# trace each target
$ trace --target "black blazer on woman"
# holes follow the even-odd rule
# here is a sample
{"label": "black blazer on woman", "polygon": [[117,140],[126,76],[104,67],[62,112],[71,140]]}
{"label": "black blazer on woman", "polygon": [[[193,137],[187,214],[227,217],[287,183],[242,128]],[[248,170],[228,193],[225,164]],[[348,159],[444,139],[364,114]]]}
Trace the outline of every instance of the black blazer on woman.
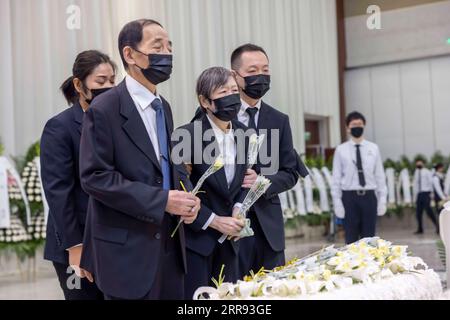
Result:
{"label": "black blazer on woman", "polygon": [[[210,228],[203,230],[202,228],[213,213],[220,216],[231,216],[234,204],[237,202],[242,202],[247,191],[241,187],[243,182],[246,170],[246,155],[247,151],[248,139],[245,139],[245,154],[243,155],[244,163],[235,165],[235,173],[234,178],[229,188],[227,182],[224,168],[222,168],[207,179],[200,190],[205,191],[196,195],[201,199],[201,207],[197,219],[191,224],[186,226],[185,230],[186,234],[186,247],[204,256],[209,256],[213,251],[216,245],[220,245],[218,240],[222,235],[214,229]],[[201,143],[202,151],[213,142],[216,146],[216,150],[219,150],[213,134],[211,141],[202,141],[201,135],[194,135],[194,126],[201,124],[202,130],[202,136],[205,131],[213,128],[205,115],[198,120],[181,127],[176,130],[186,130],[190,133],[191,141],[191,158],[186,160],[192,164],[192,171],[190,175],[190,180],[194,187],[200,178],[214,160],[201,157],[202,161],[199,165],[194,162],[195,153],[198,149],[193,145]],[[232,123],[233,130],[247,130],[245,126],[237,121],[233,120]],[[238,242],[231,241],[236,253],[237,251]],[[236,148],[236,154],[243,151]],[[213,153],[213,157],[218,156]]]}
{"label": "black blazer on woman", "polygon": [[47,225],[47,236],[44,255],[45,259],[64,264],[68,264],[68,253],[66,249],[82,243],[86,218],[87,206],[89,197],[81,187],[79,175],[79,151],[83,114],[83,110],[78,102],[71,107],[50,119],[45,125],[41,139],[41,177],[45,194],[49,207],[49,215]]}

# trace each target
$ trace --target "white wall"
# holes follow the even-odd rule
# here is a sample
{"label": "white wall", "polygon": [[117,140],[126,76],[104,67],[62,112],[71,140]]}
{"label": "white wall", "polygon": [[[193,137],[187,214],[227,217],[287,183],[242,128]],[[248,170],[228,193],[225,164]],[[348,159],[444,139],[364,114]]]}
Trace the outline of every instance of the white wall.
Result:
{"label": "white wall", "polygon": [[355,110],[362,112],[368,119],[367,138],[379,144],[383,158],[391,158],[396,159],[401,155],[413,156],[419,153],[429,156],[439,149],[446,155],[450,154],[450,56],[432,58],[400,63],[354,69],[346,72],[345,80],[346,92],[346,106],[348,111]]}
{"label": "white wall", "polygon": [[[330,117],[331,145],[339,143],[339,112],[336,22],[335,1],[326,0],[99,0],[0,0],[0,51],[3,57],[0,61],[0,135],[3,139],[8,154],[21,155],[30,144],[39,138],[44,124],[48,118],[66,108],[62,95],[58,91],[59,84],[70,75],[72,63],[77,53],[87,49],[99,49],[109,54],[120,64],[117,48],[117,36],[123,24],[134,19],[145,17],[157,19],[167,28],[174,44],[174,73],[170,81],[162,85],[161,91],[172,104],[176,124],[180,125],[190,120],[197,104],[194,92],[196,79],[202,70],[213,65],[229,66],[229,57],[234,47],[247,42],[253,42],[266,48],[270,58],[273,77],[273,87],[266,100],[290,115],[295,145],[303,151],[304,112]],[[68,30],[66,26],[66,9],[69,4],[78,4],[81,9],[81,30]]]}
{"label": "white wall", "polygon": [[[358,16],[346,18],[347,67],[358,67],[381,63],[402,61],[412,59],[426,58],[439,55],[450,54],[450,46],[446,41],[450,36],[450,0],[381,12],[381,30],[371,30],[366,27],[367,15]],[[377,0],[372,2],[377,5]]]}

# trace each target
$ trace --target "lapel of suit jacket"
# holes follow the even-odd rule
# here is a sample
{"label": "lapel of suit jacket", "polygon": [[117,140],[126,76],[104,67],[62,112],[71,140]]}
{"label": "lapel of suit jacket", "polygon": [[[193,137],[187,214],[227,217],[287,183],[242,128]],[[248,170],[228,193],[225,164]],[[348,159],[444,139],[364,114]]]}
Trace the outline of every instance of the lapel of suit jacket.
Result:
{"label": "lapel of suit jacket", "polygon": [[258,120],[258,126],[257,124],[258,131],[258,135],[260,129],[268,129],[270,120],[268,116],[268,108],[266,104],[262,101],[261,102],[261,106],[259,111]]}
{"label": "lapel of suit jacket", "polygon": [[[261,102],[261,106],[259,111],[258,120],[257,130],[259,135],[261,134],[261,130],[265,130],[265,138],[263,142],[268,149],[270,146],[270,127],[269,129],[270,116],[268,107],[262,100]],[[256,164],[255,164],[253,168],[259,175],[261,168],[261,164],[259,155],[258,155]]]}
{"label": "lapel of suit jacket", "polygon": [[162,172],[160,164],[156,156],[153,146],[141,117],[136,108],[136,106],[127,89],[125,79],[117,87],[120,99],[120,113],[127,120],[123,123],[122,127],[133,142],[154,164],[158,169],[158,170]]}
{"label": "lapel of suit jacket", "polygon": [[82,108],[78,101],[72,107],[74,117],[74,121],[78,126],[77,125],[77,130],[81,136],[82,129],[82,125],[84,113]]}

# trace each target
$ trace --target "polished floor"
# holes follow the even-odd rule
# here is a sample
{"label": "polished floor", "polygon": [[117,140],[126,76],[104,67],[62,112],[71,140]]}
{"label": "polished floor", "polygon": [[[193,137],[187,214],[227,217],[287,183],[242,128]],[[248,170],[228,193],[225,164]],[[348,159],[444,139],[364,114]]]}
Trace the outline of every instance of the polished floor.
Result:
{"label": "polished floor", "polygon": [[[62,299],[63,297],[53,270],[51,264],[41,259],[37,259],[36,264],[36,274],[34,275],[26,271],[34,268],[24,265],[20,265],[21,272],[1,272],[4,265],[0,260],[0,300],[9,299]],[[386,219],[380,223],[379,232],[379,236],[394,243],[408,245],[414,256],[421,256],[429,266],[439,273],[442,279],[444,279],[444,268],[439,258],[436,247],[436,241],[438,237],[432,228],[428,227],[423,235],[418,236],[413,234],[414,228],[413,224],[399,226]],[[315,239],[297,238],[291,239],[287,239],[287,245],[286,254],[288,260],[294,257],[302,257],[321,248],[331,243],[324,237],[320,237]],[[334,242],[338,246],[343,244],[342,234],[338,234],[335,238]],[[9,266],[9,270],[18,270],[16,268]]]}

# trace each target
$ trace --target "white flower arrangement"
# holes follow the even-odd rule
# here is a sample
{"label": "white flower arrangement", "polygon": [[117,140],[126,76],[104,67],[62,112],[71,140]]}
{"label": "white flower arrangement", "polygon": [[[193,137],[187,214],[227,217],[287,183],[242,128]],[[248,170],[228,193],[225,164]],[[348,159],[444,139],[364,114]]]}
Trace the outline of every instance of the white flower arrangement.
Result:
{"label": "white flower arrangement", "polygon": [[25,228],[21,220],[15,215],[11,215],[10,219],[11,219],[10,227],[5,229],[0,229],[0,243],[17,243],[19,242],[31,240],[31,235],[27,233]]}
{"label": "white flower arrangement", "polygon": [[41,184],[37,170],[38,170],[35,161],[30,161],[26,165],[22,174],[22,182],[25,188],[29,201],[32,202],[42,203],[42,197]]}
{"label": "white flower arrangement", "polygon": [[[374,299],[388,297],[394,299],[434,298],[442,294],[442,289],[439,278],[433,270],[429,269],[421,258],[408,256],[407,246],[394,245],[390,242],[375,237],[363,239],[353,244],[337,249],[333,246],[329,246],[302,259],[293,259],[284,266],[269,270],[261,270],[255,274],[253,273],[235,284],[227,283],[222,283],[218,289],[201,287],[194,293],[194,299],[204,299],[205,292],[209,299],[278,299],[282,298],[293,299],[339,299],[343,297],[357,299],[363,299],[369,296]],[[375,289],[379,292],[369,292]],[[424,290],[417,290],[420,286]]]}
{"label": "white flower arrangement", "polygon": [[38,168],[35,160],[28,162],[25,167],[22,174],[22,182],[24,186],[26,191],[27,197],[33,208],[32,212],[31,222],[27,229],[28,233],[32,236],[33,239],[38,240],[46,238],[46,226],[44,214],[43,196],[42,193],[41,184],[38,172]]}

